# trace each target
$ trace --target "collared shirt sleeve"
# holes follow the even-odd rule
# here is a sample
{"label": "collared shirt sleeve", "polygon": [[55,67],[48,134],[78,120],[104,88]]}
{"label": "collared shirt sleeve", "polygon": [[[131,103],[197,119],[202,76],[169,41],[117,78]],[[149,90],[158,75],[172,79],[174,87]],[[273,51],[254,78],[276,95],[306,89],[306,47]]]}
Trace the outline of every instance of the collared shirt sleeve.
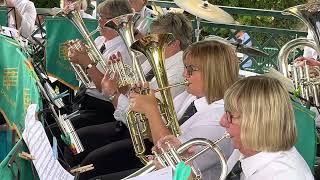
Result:
{"label": "collared shirt sleeve", "polygon": [[37,13],[36,14],[36,9],[33,2],[28,1],[24,0],[18,0],[20,1],[15,1],[15,6],[16,10],[20,13],[22,19],[21,22],[21,26],[19,30],[21,35],[26,38],[27,38],[31,35],[33,31],[35,26],[35,22]]}
{"label": "collared shirt sleeve", "polygon": [[115,110],[114,115],[115,119],[118,121],[120,121],[127,125],[127,120],[126,122],[127,114],[128,110],[129,112],[129,103],[130,103],[128,98],[125,96],[121,94],[120,95],[118,99],[118,104]]}

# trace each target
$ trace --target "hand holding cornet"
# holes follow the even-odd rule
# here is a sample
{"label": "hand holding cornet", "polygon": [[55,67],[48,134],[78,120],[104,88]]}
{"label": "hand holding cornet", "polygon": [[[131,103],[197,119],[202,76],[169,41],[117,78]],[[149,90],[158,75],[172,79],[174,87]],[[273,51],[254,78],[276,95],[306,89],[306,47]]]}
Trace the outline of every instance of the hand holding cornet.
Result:
{"label": "hand holding cornet", "polygon": [[68,57],[70,61],[76,64],[79,64],[81,67],[86,68],[91,62],[90,58],[88,54],[86,46],[80,41],[78,40],[74,41],[67,44],[68,48]]}
{"label": "hand holding cornet", "polygon": [[[180,140],[176,137],[173,135],[169,135],[159,139],[154,149],[154,153],[160,154],[164,154],[164,153],[169,151],[172,149],[178,149],[181,145],[182,144]],[[188,159],[193,156],[196,152],[196,147],[194,146],[192,146],[178,156],[183,160],[184,160]],[[160,164],[164,167],[168,166],[171,164],[166,164],[166,162],[161,162],[161,160],[160,160]],[[188,162],[188,165],[192,165],[192,162]],[[155,160],[160,159],[158,158],[156,157]]]}
{"label": "hand holding cornet", "polygon": [[147,83],[143,83],[145,84],[138,83],[133,86],[129,95],[130,99],[130,108],[129,110],[140,113],[146,114],[146,115],[158,110],[158,103],[157,99],[154,94],[154,91],[149,89],[148,90],[149,84]]}
{"label": "hand holding cornet", "polygon": [[298,57],[295,61],[296,65],[300,66],[304,66],[305,64],[311,66],[320,66],[320,62],[314,59],[315,58],[306,57],[300,56],[302,57]]}

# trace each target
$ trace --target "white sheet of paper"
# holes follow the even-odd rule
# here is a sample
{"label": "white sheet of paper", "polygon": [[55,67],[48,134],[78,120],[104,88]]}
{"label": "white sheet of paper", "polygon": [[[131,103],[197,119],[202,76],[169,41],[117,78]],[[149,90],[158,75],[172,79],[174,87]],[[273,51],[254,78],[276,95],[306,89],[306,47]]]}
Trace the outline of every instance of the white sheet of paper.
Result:
{"label": "white sheet of paper", "polygon": [[170,167],[166,167],[168,168],[164,168],[147,174],[143,176],[140,176],[129,179],[130,180],[151,180],[149,179],[156,180],[172,180],[173,178],[172,168]]}
{"label": "white sheet of paper", "polygon": [[37,105],[32,103],[28,108],[25,120],[25,128],[22,134],[24,140],[30,152],[30,154],[34,156],[36,160],[32,160],[39,176],[40,180],[72,180],[75,178],[69,172],[64,169],[58,161],[54,158],[51,146],[44,129],[40,121],[36,120],[35,113],[36,115],[36,109]]}

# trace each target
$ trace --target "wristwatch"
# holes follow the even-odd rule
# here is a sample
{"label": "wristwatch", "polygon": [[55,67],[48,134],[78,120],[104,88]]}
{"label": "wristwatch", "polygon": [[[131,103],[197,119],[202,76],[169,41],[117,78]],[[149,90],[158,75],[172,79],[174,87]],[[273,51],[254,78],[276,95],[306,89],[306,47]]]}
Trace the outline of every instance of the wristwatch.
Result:
{"label": "wristwatch", "polygon": [[118,90],[116,91],[111,95],[109,96],[109,100],[112,101],[113,101],[113,99],[117,96],[118,92]]}
{"label": "wristwatch", "polygon": [[86,74],[88,70],[97,65],[95,63],[91,63],[89,64],[88,64],[85,70]]}

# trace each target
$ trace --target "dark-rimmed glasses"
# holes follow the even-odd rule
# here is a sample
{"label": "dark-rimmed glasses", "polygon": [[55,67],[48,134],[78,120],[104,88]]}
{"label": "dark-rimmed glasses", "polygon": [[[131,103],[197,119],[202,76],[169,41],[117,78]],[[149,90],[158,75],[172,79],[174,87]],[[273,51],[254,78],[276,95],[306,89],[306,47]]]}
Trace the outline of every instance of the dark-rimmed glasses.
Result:
{"label": "dark-rimmed glasses", "polygon": [[226,117],[228,124],[233,124],[233,119],[236,117],[232,115],[229,111],[225,111],[226,115]]}
{"label": "dark-rimmed glasses", "polygon": [[193,72],[198,71],[199,71],[199,68],[193,65],[184,65],[187,72],[188,76],[192,76]]}

